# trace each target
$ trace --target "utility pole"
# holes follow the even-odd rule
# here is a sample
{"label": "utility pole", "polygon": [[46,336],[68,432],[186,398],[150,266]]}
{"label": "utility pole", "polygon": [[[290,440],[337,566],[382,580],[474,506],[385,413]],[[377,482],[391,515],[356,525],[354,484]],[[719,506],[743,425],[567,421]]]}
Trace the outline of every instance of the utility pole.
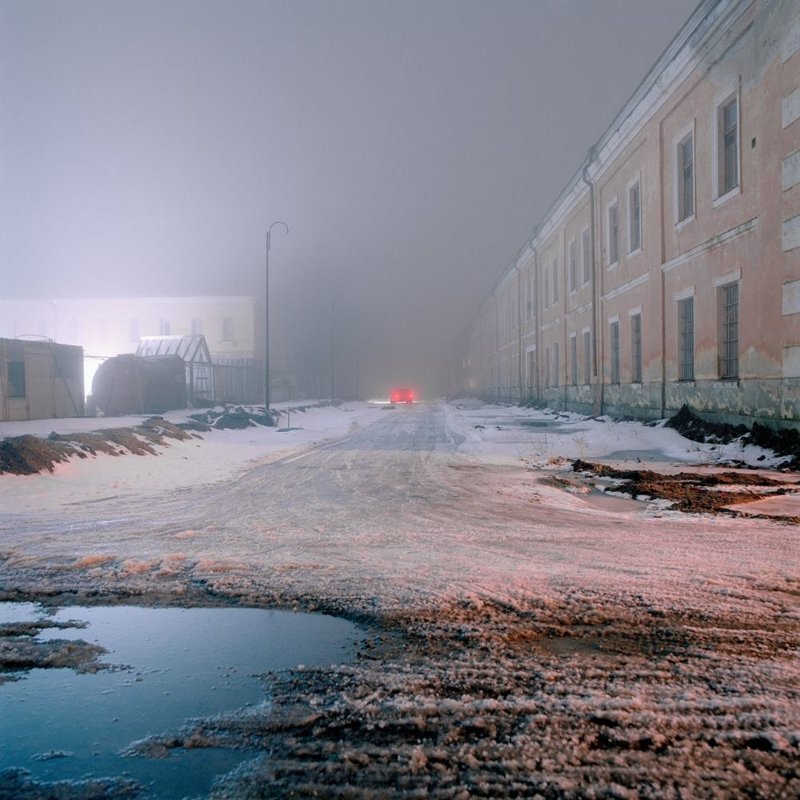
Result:
{"label": "utility pole", "polygon": [[270,414],[270,378],[269,355],[269,279],[269,256],[271,241],[271,233],[273,228],[278,225],[283,226],[287,235],[289,232],[288,226],[283,221],[275,221],[268,228],[266,234],[265,297],[265,347],[264,360],[265,382],[265,414]]}

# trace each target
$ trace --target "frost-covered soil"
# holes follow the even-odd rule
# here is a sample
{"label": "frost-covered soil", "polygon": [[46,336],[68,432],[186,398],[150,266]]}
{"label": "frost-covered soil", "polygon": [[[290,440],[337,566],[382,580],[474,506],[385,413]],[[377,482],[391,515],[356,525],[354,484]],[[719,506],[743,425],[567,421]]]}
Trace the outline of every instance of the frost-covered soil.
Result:
{"label": "frost-covered soil", "polygon": [[[140,602],[228,602],[326,609],[369,623],[370,636],[356,664],[265,676],[272,704],[246,714],[197,722],[137,746],[149,754],[219,743],[255,746],[261,754],[215,789],[214,797],[795,797],[800,795],[800,550],[797,525],[760,517],[761,513],[798,517],[798,497],[777,458],[756,448],[692,443],[671,429],[463,403],[388,410],[361,404],[306,412],[298,432],[253,429],[202,433],[202,439],[169,442],[160,456],[105,456],[57,465],[53,475],[0,477],[0,592],[12,599],[136,599]],[[757,474],[789,485],[786,493],[742,506],[762,509],[752,518],[670,511],[670,503],[601,492],[614,482],[571,467],[578,458],[622,469],[649,469],[668,474],[730,472],[730,463],[758,465]]]}

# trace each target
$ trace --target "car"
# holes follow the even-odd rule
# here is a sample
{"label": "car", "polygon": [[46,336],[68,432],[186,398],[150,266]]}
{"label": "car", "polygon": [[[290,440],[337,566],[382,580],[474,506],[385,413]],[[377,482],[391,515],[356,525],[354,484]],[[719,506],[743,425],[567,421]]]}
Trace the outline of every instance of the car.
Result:
{"label": "car", "polygon": [[390,395],[390,401],[392,405],[402,403],[410,404],[414,402],[414,394],[412,389],[405,387],[396,387],[391,390]]}

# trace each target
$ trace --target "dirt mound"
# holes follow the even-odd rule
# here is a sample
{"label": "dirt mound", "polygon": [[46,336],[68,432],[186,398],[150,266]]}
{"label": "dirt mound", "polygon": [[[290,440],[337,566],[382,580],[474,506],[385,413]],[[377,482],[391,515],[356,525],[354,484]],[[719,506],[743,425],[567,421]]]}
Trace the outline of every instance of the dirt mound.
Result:
{"label": "dirt mound", "polygon": [[[614,480],[613,490],[634,496],[642,496],[673,501],[669,509],[692,513],[732,513],[727,506],[758,501],[772,495],[781,495],[798,491],[800,486],[794,482],[776,480],[757,473],[728,471],[715,473],[681,472],[675,475],[663,474],[650,470],[620,470],[603,464],[588,462],[579,459],[573,462],[573,471],[589,473]],[[793,518],[787,521],[797,521]]]}
{"label": "dirt mound", "polygon": [[55,464],[68,460],[71,454],[70,449],[58,443],[53,443],[27,434],[22,436],[9,438],[0,442],[0,473],[9,473],[23,475],[37,473],[45,469],[52,472]]}
{"label": "dirt mound", "polygon": [[154,445],[163,445],[166,439],[187,439],[192,436],[179,426],[171,423],[161,417],[152,417],[131,428],[110,429],[89,433],[60,434],[53,432],[45,439],[27,434],[17,437],[10,437],[0,441],[0,474],[5,473],[29,475],[44,471],[53,472],[55,465],[73,457],[84,458],[102,453],[114,456],[130,453],[135,455],[158,454]]}
{"label": "dirt mound", "polygon": [[756,422],[750,430],[744,425],[733,425],[725,423],[717,423],[704,420],[685,405],[665,423],[665,427],[673,428],[687,438],[696,441],[708,443],[728,443],[740,439],[743,445],[750,444],[770,450],[780,456],[786,456],[791,459],[782,466],[789,469],[800,469],[800,431],[793,429],[774,430]]}
{"label": "dirt mound", "polygon": [[258,425],[274,428],[275,420],[272,414],[266,414],[263,410],[251,411],[239,406],[233,407],[227,406],[221,409],[217,407],[203,412],[190,415],[190,419],[208,428],[221,429],[244,429]]}

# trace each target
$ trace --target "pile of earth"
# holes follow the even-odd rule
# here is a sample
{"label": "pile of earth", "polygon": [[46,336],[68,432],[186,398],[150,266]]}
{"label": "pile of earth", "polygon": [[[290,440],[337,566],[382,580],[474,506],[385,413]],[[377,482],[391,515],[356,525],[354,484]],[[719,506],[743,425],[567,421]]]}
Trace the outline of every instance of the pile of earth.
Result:
{"label": "pile of earth", "polygon": [[245,429],[249,427],[259,426],[273,427],[277,425],[281,417],[286,416],[289,420],[292,413],[303,413],[310,409],[328,406],[330,402],[316,402],[299,405],[295,405],[281,409],[271,408],[267,414],[263,406],[249,407],[228,405],[216,407],[190,415],[191,423],[186,423],[181,426],[196,430],[225,429]]}
{"label": "pile of earth", "polygon": [[199,431],[209,431],[213,429],[243,429],[256,426],[275,427],[283,414],[301,413],[330,404],[325,401],[293,406],[280,410],[272,409],[266,414],[263,406],[250,408],[230,405],[220,406],[190,415],[189,421],[174,424],[160,416],[153,416],[135,426],[112,429],[104,429],[89,433],[79,432],[68,434],[51,433],[45,438],[28,434],[0,440],[0,474],[30,475],[46,471],[52,473],[56,464],[64,462],[75,456],[84,458],[102,453],[115,456],[130,453],[138,455],[158,455],[155,445],[164,445],[166,439],[189,439]]}
{"label": "pile of earth", "polygon": [[190,415],[190,419],[197,424],[187,423],[191,428],[199,430],[222,429],[244,429],[259,425],[267,427],[275,427],[277,414],[273,411],[266,413],[264,408],[246,409],[242,406],[218,406],[207,410]]}
{"label": "pile of earth", "polygon": [[793,429],[785,429],[775,430],[755,422],[750,430],[743,424],[737,425],[705,421],[685,405],[679,412],[666,422],[665,426],[676,430],[688,439],[706,443],[727,443],[738,440],[744,445],[751,444],[771,451],[780,456],[789,457],[781,468],[795,470],[800,469],[800,431]]}
{"label": "pile of earth", "polygon": [[98,656],[107,652],[104,648],[80,639],[54,639],[38,640],[38,636],[42,631],[55,628],[68,629],[86,627],[86,624],[79,621],[60,622],[51,621],[4,623],[0,624],[0,684],[9,679],[15,680],[20,670],[71,667],[80,672],[95,672],[106,667],[96,660]]}
{"label": "pile of earth", "polygon": [[164,444],[167,439],[185,440],[192,437],[182,426],[173,424],[161,417],[153,416],[135,426],[123,428],[100,430],[92,433],[80,432],[65,434],[51,433],[46,439],[29,434],[3,439],[0,443],[0,472],[21,475],[30,475],[44,471],[53,472],[55,465],[67,461],[73,457],[85,458],[102,453],[115,456],[131,453],[136,455],[157,454],[155,446]]}
{"label": "pile of earth", "polygon": [[[795,481],[782,481],[756,473],[729,471],[704,473],[690,472],[681,472],[677,474],[664,474],[649,470],[621,470],[602,464],[577,459],[572,464],[573,471],[590,474],[613,481],[610,487],[613,491],[628,494],[635,498],[641,496],[672,501],[668,509],[691,513],[720,513],[737,514],[730,506],[758,501],[770,496],[800,492],[800,485]],[[800,522],[800,518],[780,516],[783,521]]]}

